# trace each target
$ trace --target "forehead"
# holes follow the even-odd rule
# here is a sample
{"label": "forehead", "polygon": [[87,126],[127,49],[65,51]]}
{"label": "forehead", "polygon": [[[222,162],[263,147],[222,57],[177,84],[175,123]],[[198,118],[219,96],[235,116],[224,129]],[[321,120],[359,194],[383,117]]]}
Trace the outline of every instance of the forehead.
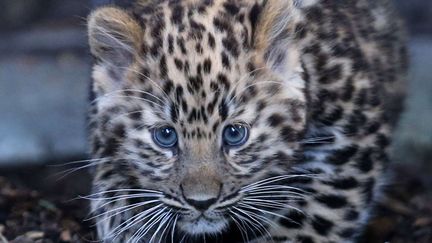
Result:
{"label": "forehead", "polygon": [[[135,9],[135,14],[141,21],[146,34],[142,44],[142,50],[149,74],[161,81],[174,98],[174,102],[185,107],[203,110],[210,110],[220,102],[217,96],[226,96],[236,83],[247,78],[247,73],[254,69],[250,61],[250,50],[252,35],[253,6],[242,1],[194,1],[160,1],[141,5]],[[180,113],[184,112],[191,113],[192,109],[180,109]]]}
{"label": "forehead", "polygon": [[187,34],[187,37],[201,39],[201,35],[203,31],[218,32],[227,32],[230,34],[243,34],[248,35],[248,30],[243,29],[250,26],[250,22],[256,21],[258,11],[254,8],[258,8],[254,1],[233,1],[229,0],[207,1],[192,1],[188,0],[180,1],[162,1],[146,1],[149,3],[142,3],[134,8],[134,15],[141,19],[146,26],[150,28],[151,35],[157,38],[165,30],[171,33],[178,33]]}
{"label": "forehead", "polygon": [[[202,68],[209,67],[209,63],[230,69],[233,64],[230,63],[231,59],[240,60],[245,58],[244,54],[249,48],[251,41],[252,30],[248,16],[250,15],[248,6],[244,4],[240,1],[228,4],[217,3],[209,4],[190,4],[189,1],[175,1],[173,2],[161,2],[157,4],[146,5],[135,10],[145,30],[145,37],[142,46],[143,52],[148,56],[155,58],[162,56],[171,57],[179,59],[187,59],[190,65],[199,61],[206,60],[206,63],[202,63]],[[186,71],[190,70],[187,65],[183,65]],[[178,61],[176,66],[182,66]],[[162,71],[165,68],[161,66]]]}

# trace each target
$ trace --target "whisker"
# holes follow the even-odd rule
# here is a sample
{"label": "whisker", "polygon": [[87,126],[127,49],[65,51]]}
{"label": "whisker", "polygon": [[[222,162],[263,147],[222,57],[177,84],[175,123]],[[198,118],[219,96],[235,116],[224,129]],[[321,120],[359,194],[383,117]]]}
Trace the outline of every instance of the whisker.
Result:
{"label": "whisker", "polygon": [[[112,193],[125,193],[136,192],[149,193],[153,193],[156,195],[162,195],[162,193],[158,191],[143,189],[117,189],[113,190],[101,191],[96,193],[85,195],[84,196],[80,195],[76,197],[71,199],[70,201],[83,199],[87,200],[98,199],[100,195]],[[132,194],[124,194],[127,195],[134,195]]]}
{"label": "whisker", "polygon": [[101,195],[110,193],[125,192],[125,193],[130,192],[148,192],[158,194],[162,194],[162,192],[153,190],[145,189],[128,188],[125,188],[121,189],[117,189],[102,191],[91,194],[82,197],[89,197]]}
{"label": "whisker", "polygon": [[[148,95],[155,99],[159,101],[163,104],[166,105],[165,101],[153,94],[152,93],[136,89],[119,89],[121,90],[116,90],[105,94],[92,100],[90,103],[90,105],[92,105],[101,100],[112,96],[118,93],[131,92],[136,92],[142,94]],[[132,96],[127,96],[127,95],[123,97],[134,97]],[[114,96],[114,98],[116,97],[118,96]],[[140,98],[142,98],[141,96]]]}
{"label": "whisker", "polygon": [[181,243],[184,241],[187,236],[187,234],[185,232],[180,242]]}
{"label": "whisker", "polygon": [[[246,212],[245,212],[241,209],[237,207],[232,207],[241,213],[245,215],[250,219],[249,221],[254,228],[258,230],[261,235],[262,236],[266,235],[266,234],[270,236],[271,239],[271,235],[270,234],[264,225],[259,221]],[[256,223],[252,223],[250,220],[251,220]],[[264,231],[264,232],[260,230],[263,229]]]}
{"label": "whisker", "polygon": [[262,84],[270,83],[274,83],[282,85],[283,83],[279,81],[265,80],[264,80],[246,86],[240,91],[227,102],[227,106],[231,105],[239,95],[243,94],[246,90],[255,86]]}
{"label": "whisker", "polygon": [[[242,207],[242,209],[248,213],[249,213],[256,217],[257,218],[259,218],[268,224],[272,227],[277,228],[278,226],[278,225],[274,223],[274,222],[267,218],[254,212],[249,210],[246,208]],[[271,237],[270,234],[269,236]]]}
{"label": "whisker", "polygon": [[174,242],[175,228],[177,223],[178,217],[180,216],[176,215],[173,225],[171,232],[171,243],[175,243]]}
{"label": "whisker", "polygon": [[[114,122],[119,119],[122,118],[135,114],[142,113],[143,111],[142,109],[138,109],[130,112],[127,112],[119,114],[105,121],[104,121],[103,125]],[[166,108],[162,106],[153,102],[142,98],[130,96],[116,96],[119,97],[126,97],[133,98],[145,101],[149,101],[148,102],[153,104],[159,108],[161,110],[156,109],[152,109],[152,112],[158,115],[162,116],[167,115],[162,111]],[[145,126],[145,124],[142,125]]]}
{"label": "whisker", "polygon": [[93,197],[84,197],[80,196],[80,199],[84,199],[93,201],[97,201],[115,199],[121,198],[125,199],[137,197],[161,197],[161,194],[151,193],[141,193],[137,194],[128,194],[120,195],[109,197],[101,197],[97,198]]}
{"label": "whisker", "polygon": [[333,144],[334,142],[322,140],[323,141],[301,141],[300,144],[308,145],[325,144]]}
{"label": "whisker", "polygon": [[265,69],[265,67],[259,67],[261,68],[257,68],[245,74],[241,77],[238,80],[232,89],[232,90],[236,90],[240,84],[242,84],[244,80],[245,80],[251,76],[255,76],[255,73],[261,70]]}
{"label": "whisker", "polygon": [[152,228],[156,223],[158,223],[165,214],[164,215],[164,210],[166,210],[166,207],[160,210],[142,226],[137,230],[127,242],[129,242],[133,239],[137,238],[137,242],[138,241],[143,237],[144,237],[148,230]]}
{"label": "whisker", "polygon": [[280,181],[283,180],[297,178],[299,177],[314,178],[311,173],[310,175],[282,175],[266,178],[262,180],[255,182],[243,187],[242,190],[243,190],[256,187],[256,186],[261,185],[272,183],[276,181]]}
{"label": "whisker", "polygon": [[239,202],[239,206],[243,206],[245,208],[251,209],[256,211],[265,213],[270,214],[277,217],[284,218],[286,219],[287,217],[278,213],[273,212],[268,210],[263,209],[254,207],[254,206],[247,204],[248,203]]}
{"label": "whisker", "polygon": [[168,220],[168,221],[164,229],[161,233],[161,237],[159,239],[159,243],[166,242],[166,237],[167,237],[166,233],[169,233],[169,230],[168,230],[171,226],[173,222],[173,221],[176,217],[174,216],[177,214],[173,213],[172,213]]}
{"label": "whisker", "polygon": [[113,229],[109,232],[107,237],[105,238],[113,237],[113,235],[115,240],[118,236],[119,236],[125,231],[136,225],[139,222],[146,219],[147,218],[151,217],[157,213],[158,208],[162,207],[164,205],[160,204],[137,214],[129,218],[124,222],[120,224]]}
{"label": "whisker", "polygon": [[[169,211],[165,213],[165,215],[161,220],[158,227],[156,229],[154,233],[153,231],[153,236],[150,238],[149,243],[153,242],[153,239],[157,236],[159,232],[164,226],[172,216],[170,213],[171,213],[171,210],[169,210]],[[162,238],[163,236],[164,231],[162,231],[160,236],[158,237]],[[166,230],[166,225],[165,228]]]}
{"label": "whisker", "polygon": [[114,236],[114,240],[115,239],[119,236],[125,231],[139,223],[141,221],[152,216],[157,213],[157,209],[163,205],[160,204],[145,211],[137,214],[127,219],[127,220],[120,224],[110,231],[109,236]]}
{"label": "whisker", "polygon": [[[115,208],[104,212],[84,220],[87,221],[92,220],[103,216],[109,214],[111,215],[103,220],[111,218],[121,213],[132,210],[132,209],[140,207],[153,203],[160,202],[160,200],[151,200],[149,201],[148,201],[132,204],[127,205]],[[111,214],[113,212],[117,212],[114,214]]]}
{"label": "whisker", "polygon": [[269,200],[264,199],[248,198],[243,198],[242,201],[251,202],[258,202],[269,203],[270,205],[274,203],[274,205],[286,206],[284,205],[289,202],[288,201],[287,199],[282,200],[273,200],[275,199]]}
{"label": "whisker", "polygon": [[135,73],[142,77],[146,78],[146,80],[150,81],[155,87],[159,89],[170,102],[173,102],[171,98],[158,83],[146,75],[138,71],[131,68],[126,68],[127,70]]}
{"label": "whisker", "polygon": [[271,201],[264,201],[258,200],[260,201],[254,200],[250,200],[244,199],[244,201],[246,204],[250,203],[254,205],[255,206],[260,206],[268,208],[277,209],[279,210],[289,208],[289,206],[290,205],[279,202]]}
{"label": "whisker", "polygon": [[[247,208],[257,211],[272,215],[281,218],[288,219],[287,217],[278,213],[273,212],[268,210],[263,209],[254,207],[254,206],[244,203],[240,202],[239,205],[240,205]],[[290,208],[299,212],[303,214],[305,213],[301,210],[297,208],[293,207],[289,205],[287,205],[287,208]]]}
{"label": "whisker", "polygon": [[235,89],[240,85],[242,81],[246,80],[250,76],[255,76],[255,73],[261,70],[265,69],[265,67],[259,67],[261,68],[257,68],[249,72],[244,75],[238,80],[233,88],[234,89]]}
{"label": "whisker", "polygon": [[[118,34],[118,32],[111,30],[105,28],[101,26],[96,26],[95,29],[95,31],[99,31],[100,32],[105,36],[109,38],[119,46],[115,46],[114,44],[115,47],[119,47],[133,55],[134,55],[134,52],[132,48],[124,43],[123,43],[117,38],[114,35]],[[105,60],[104,60],[105,62],[110,63]]]}
{"label": "whisker", "polygon": [[[230,209],[230,213],[234,215],[241,221],[242,225],[246,228],[248,228],[248,225],[250,225],[255,229],[256,229],[262,236],[263,232],[256,228],[257,226],[247,218],[237,213]],[[254,234],[254,238],[258,238],[258,237],[253,229],[251,232]],[[238,211],[239,209],[235,207],[233,207],[233,209]]]}
{"label": "whisker", "polygon": [[48,167],[61,167],[71,165],[77,164],[88,163],[102,160],[111,158],[109,157],[105,157],[103,158],[93,159],[79,160],[73,161],[57,164],[52,165],[48,165]]}
{"label": "whisker", "polygon": [[[249,240],[247,236],[247,230],[244,229],[242,225],[240,225],[240,223],[231,215],[229,215],[230,217],[236,225],[237,227],[240,231],[242,238],[243,241],[245,242],[249,242]],[[246,234],[246,238],[245,236]]]}
{"label": "whisker", "polygon": [[[141,113],[144,111],[142,110],[135,110],[133,111],[119,114],[112,118],[107,120],[103,123],[104,125],[117,120],[121,118],[129,116],[129,115]],[[164,115],[163,111],[164,109],[164,107],[151,101],[142,98],[136,97],[132,97],[132,96],[128,98],[140,99],[139,100],[147,101],[150,103],[151,103],[160,108],[160,111],[156,110],[158,109],[153,109],[152,112],[156,113],[154,114]],[[127,96],[116,96],[119,97],[129,97]]]}
{"label": "whisker", "polygon": [[[110,61],[102,58],[102,61],[107,65],[113,68],[120,69],[124,69],[122,70],[133,72],[145,78],[151,82],[152,82],[154,86],[160,90],[169,99],[169,95],[161,88],[159,84],[146,75],[130,67],[124,67],[116,66],[112,65]],[[129,47],[122,43],[110,33],[106,30],[102,28],[98,28],[97,30],[100,31],[110,38],[115,42],[120,45],[120,47],[129,52],[133,55],[135,56],[135,52]],[[137,61],[142,65],[144,64],[142,60],[137,58]]]}
{"label": "whisker", "polygon": [[158,107],[162,109],[164,109],[164,106],[156,102],[145,98],[135,96],[119,95],[115,95],[117,96],[113,96],[113,98],[127,98],[134,99],[142,101],[145,101]]}
{"label": "whisker", "polygon": [[[297,211],[301,213],[306,216],[308,216],[302,211],[298,211],[300,210],[293,207],[288,207],[290,209],[294,209],[292,210]],[[287,217],[284,218],[284,219],[289,221],[295,224],[299,224],[299,223]],[[284,208],[280,208],[283,209],[287,209],[287,207]],[[255,204],[254,202],[254,205],[258,205],[260,204]],[[263,207],[267,207],[269,206],[265,206]],[[252,212],[248,211],[251,213],[254,213]],[[274,224],[273,221],[272,223]]]}
{"label": "whisker", "polygon": [[[153,227],[153,226],[157,224],[165,217],[166,213],[162,213],[164,212],[161,209],[162,214],[161,214],[156,218],[153,220],[151,220],[151,219],[147,222],[145,227],[140,228],[140,230],[136,232],[139,232],[139,234],[137,234],[137,238],[138,242],[139,242],[141,238],[145,236]],[[151,224],[148,224],[149,223]]]}
{"label": "whisker", "polygon": [[256,191],[261,190],[278,189],[283,189],[288,191],[289,190],[293,192],[299,191],[302,192],[306,192],[301,189],[296,187],[284,185],[285,184],[272,184],[268,185],[268,183],[265,184],[261,185],[251,188],[250,188],[246,191]]}
{"label": "whisker", "polygon": [[244,192],[243,193],[247,195],[254,195],[262,193],[265,194],[269,192],[276,193],[282,193],[287,194],[300,196],[304,196],[310,194],[310,192],[308,192],[302,189],[296,188],[297,189],[291,188],[285,188],[282,186],[278,185],[278,186],[262,188],[255,188],[255,189]]}
{"label": "whisker", "polygon": [[279,195],[272,193],[269,195],[263,194],[265,195],[259,194],[250,196],[248,195],[245,197],[243,198],[259,199],[272,198],[272,200],[277,200],[277,198],[292,199],[303,199],[306,197],[304,196],[290,196],[290,194],[281,194]]}
{"label": "whisker", "polygon": [[301,141],[301,143],[317,142],[321,141],[325,141],[329,139],[333,139],[336,137],[332,135],[333,136],[327,136],[317,137],[313,137],[307,138]]}
{"label": "whisker", "polygon": [[158,196],[127,196],[123,197],[120,197],[114,200],[111,200],[104,203],[100,205],[98,205],[98,207],[92,210],[90,213],[93,213],[99,209],[109,204],[111,204],[115,202],[129,199],[136,198],[146,198],[148,200],[150,198],[158,198]]}
{"label": "whisker", "polygon": [[81,166],[74,168],[72,168],[59,172],[49,176],[52,178],[58,177],[55,179],[58,181],[59,181],[72,174],[80,170],[106,163],[110,162],[110,160],[104,160],[106,161],[92,162],[92,163]]}

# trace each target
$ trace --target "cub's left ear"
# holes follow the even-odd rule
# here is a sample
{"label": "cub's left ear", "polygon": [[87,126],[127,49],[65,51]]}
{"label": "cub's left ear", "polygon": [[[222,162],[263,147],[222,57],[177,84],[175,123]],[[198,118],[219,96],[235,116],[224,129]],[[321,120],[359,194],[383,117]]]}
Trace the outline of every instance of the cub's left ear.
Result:
{"label": "cub's left ear", "polygon": [[296,36],[298,25],[302,18],[301,9],[312,4],[316,0],[267,0],[259,15],[258,21],[255,29],[254,46],[256,55],[255,60],[259,66],[264,66],[270,69],[276,74],[283,77],[292,74],[301,70],[300,55],[300,51],[296,41]]}
{"label": "cub's left ear", "polygon": [[89,43],[92,54],[97,58],[107,64],[113,67],[126,67],[131,63],[132,63],[139,49],[139,46],[143,37],[143,30],[134,18],[128,13],[121,9],[113,7],[103,7],[93,12],[88,19],[88,25]]}

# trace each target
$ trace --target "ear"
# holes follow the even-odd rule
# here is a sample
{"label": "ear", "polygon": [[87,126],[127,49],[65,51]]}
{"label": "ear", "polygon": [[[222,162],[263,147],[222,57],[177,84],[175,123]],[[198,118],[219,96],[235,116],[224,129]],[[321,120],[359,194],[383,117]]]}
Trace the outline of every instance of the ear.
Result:
{"label": "ear", "polygon": [[131,15],[120,9],[112,7],[104,7],[93,12],[88,19],[88,26],[89,42],[91,53],[100,61],[112,67],[126,67],[132,63],[139,49],[139,47],[143,37],[143,29]]}
{"label": "ear", "polygon": [[293,73],[301,71],[300,51],[295,40],[296,28],[297,24],[301,18],[300,10],[303,6],[304,0],[267,0],[261,12],[256,26],[256,30],[254,38],[254,46],[256,55],[255,60],[259,65],[269,68],[277,75],[282,77],[291,76]]}

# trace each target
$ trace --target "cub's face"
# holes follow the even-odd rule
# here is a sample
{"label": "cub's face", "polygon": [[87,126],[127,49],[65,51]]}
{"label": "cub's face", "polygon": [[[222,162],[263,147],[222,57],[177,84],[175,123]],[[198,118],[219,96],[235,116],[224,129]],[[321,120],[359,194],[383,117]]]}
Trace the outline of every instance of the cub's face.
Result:
{"label": "cub's face", "polygon": [[[95,158],[103,158],[104,163],[100,163],[95,183],[96,190],[130,189],[141,189],[153,193],[155,211],[148,211],[149,215],[163,209],[165,217],[176,221],[177,228],[194,235],[221,232],[233,221],[246,217],[245,213],[251,212],[260,216],[277,209],[270,204],[278,205],[296,196],[298,192],[278,186],[293,165],[305,125],[305,105],[304,84],[296,51],[288,33],[295,20],[294,8],[286,1],[274,1],[275,6],[263,6],[246,1],[234,4],[217,1],[203,5],[179,1],[179,3],[162,3],[152,6],[137,8],[137,13],[131,14],[115,8],[105,8],[98,10],[89,17],[89,32],[91,49],[97,60],[93,74],[93,90],[97,98],[94,103],[93,124],[93,153]],[[274,11],[279,8],[292,14],[287,20],[282,12]],[[144,197],[137,200],[143,202],[150,199]],[[150,204],[141,211],[150,208]]]}

